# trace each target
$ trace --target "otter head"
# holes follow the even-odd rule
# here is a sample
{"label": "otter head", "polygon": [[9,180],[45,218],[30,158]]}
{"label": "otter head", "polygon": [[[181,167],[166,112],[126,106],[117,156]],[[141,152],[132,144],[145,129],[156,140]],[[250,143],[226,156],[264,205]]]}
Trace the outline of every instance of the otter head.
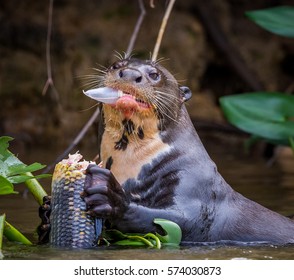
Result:
{"label": "otter head", "polygon": [[146,120],[156,118],[161,125],[165,125],[171,121],[177,120],[178,114],[183,102],[187,100],[191,97],[191,91],[186,87],[179,87],[177,81],[169,71],[155,62],[131,58],[120,60],[111,65],[103,78],[104,86],[123,92],[122,96],[113,104],[109,105],[104,105],[105,114],[110,116],[114,114],[122,120],[131,120],[134,122],[143,122]]}
{"label": "otter head", "polygon": [[[129,178],[136,178],[144,164],[150,163],[160,152],[169,150],[169,145],[163,141],[162,137],[172,123],[179,123],[181,116],[180,112],[184,101],[188,100],[191,96],[190,90],[186,87],[179,87],[178,83],[171,73],[156,62],[142,60],[131,58],[118,60],[107,69],[102,71],[102,75],[99,80],[99,88],[90,90],[84,93],[97,100],[103,102],[103,109],[105,128],[102,139],[101,146],[101,159],[105,168],[111,169],[113,173],[120,183],[124,182]],[[91,84],[96,83],[96,81],[91,81]],[[104,98],[107,94],[107,103],[105,98]]]}

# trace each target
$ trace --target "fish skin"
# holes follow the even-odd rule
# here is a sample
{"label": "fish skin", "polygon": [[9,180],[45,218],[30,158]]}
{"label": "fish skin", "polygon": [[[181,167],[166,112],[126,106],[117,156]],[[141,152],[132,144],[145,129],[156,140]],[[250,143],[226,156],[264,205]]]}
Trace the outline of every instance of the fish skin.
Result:
{"label": "fish skin", "polygon": [[82,199],[81,194],[84,190],[85,176],[86,178],[85,171],[89,162],[79,162],[80,156],[73,160],[69,156],[68,160],[63,160],[56,165],[53,175],[51,188],[52,192],[51,205],[52,210],[50,219],[51,223],[50,241],[51,245],[59,247],[82,248],[87,248],[95,246],[102,229],[102,220],[94,218],[87,213],[87,209],[85,201]]}

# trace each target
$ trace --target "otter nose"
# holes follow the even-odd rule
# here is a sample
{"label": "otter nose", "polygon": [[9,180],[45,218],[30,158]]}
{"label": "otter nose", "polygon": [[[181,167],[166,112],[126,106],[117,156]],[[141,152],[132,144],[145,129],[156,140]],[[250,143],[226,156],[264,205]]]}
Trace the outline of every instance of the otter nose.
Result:
{"label": "otter nose", "polygon": [[140,71],[133,69],[121,69],[118,74],[120,79],[122,79],[129,82],[141,83],[143,79],[143,77]]}

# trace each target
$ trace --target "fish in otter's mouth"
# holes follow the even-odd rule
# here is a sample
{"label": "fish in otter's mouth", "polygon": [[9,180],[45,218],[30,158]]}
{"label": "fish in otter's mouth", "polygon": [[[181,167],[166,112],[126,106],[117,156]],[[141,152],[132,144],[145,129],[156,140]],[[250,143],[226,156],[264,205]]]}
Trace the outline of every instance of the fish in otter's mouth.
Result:
{"label": "fish in otter's mouth", "polygon": [[109,105],[117,110],[122,112],[128,120],[132,116],[134,112],[140,112],[142,113],[148,111],[153,107],[150,103],[146,101],[136,93],[134,91],[130,92],[123,91],[108,87],[104,87],[100,88],[92,89],[87,91],[83,91],[85,95],[93,99],[98,101]]}
{"label": "fish in otter's mouth", "polygon": [[119,90],[117,90],[113,88],[107,87],[100,87],[102,88],[98,88],[87,90],[88,91],[83,91],[84,94],[93,99],[103,103],[114,105],[120,99],[129,99],[133,100],[143,107],[151,107],[148,103],[136,96],[137,95],[132,93]]}

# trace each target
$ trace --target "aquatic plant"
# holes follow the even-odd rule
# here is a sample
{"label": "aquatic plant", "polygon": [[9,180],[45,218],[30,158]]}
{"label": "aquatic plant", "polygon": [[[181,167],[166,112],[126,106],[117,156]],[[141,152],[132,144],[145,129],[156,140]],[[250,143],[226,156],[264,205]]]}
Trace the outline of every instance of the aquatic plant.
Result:
{"label": "aquatic plant", "polygon": [[[47,195],[46,193],[37,180],[38,179],[50,176],[49,174],[44,174],[35,176],[31,173],[41,169],[45,167],[45,166],[39,163],[34,163],[29,165],[25,164],[18,159],[15,155],[8,150],[9,143],[13,138],[6,136],[2,136],[0,139],[0,195],[17,194],[19,193],[15,190],[15,184],[25,183],[30,191],[38,202],[41,204],[42,202],[43,196]],[[7,222],[5,213],[0,216],[0,251],[1,249],[3,236],[5,236],[8,240],[12,241],[16,241],[25,244],[33,244],[25,236],[9,223]]]}
{"label": "aquatic plant", "polygon": [[164,219],[160,219],[158,218],[153,221],[156,225],[160,226],[163,231],[164,231],[165,235],[161,235],[157,233],[153,234],[153,233],[142,234],[136,233],[123,233],[117,230],[106,230],[103,235],[104,239],[111,244],[117,245],[128,246],[147,246],[147,247],[160,249],[163,245],[166,246],[177,246],[181,243],[182,233],[181,228],[175,223],[171,221]]}
{"label": "aquatic plant", "polygon": [[271,143],[275,144],[291,146],[294,153],[294,96],[276,92],[254,92],[250,93],[246,93],[222,97],[220,99],[220,104],[225,115],[229,122],[240,129],[252,134],[253,134],[256,139],[263,139]]}
{"label": "aquatic plant", "polygon": [[272,33],[282,36],[294,38],[294,23],[293,19],[294,15],[294,7],[290,6],[279,6],[277,7],[269,8],[265,9],[246,12],[245,15],[251,20],[261,27]]}
{"label": "aquatic plant", "polygon": [[[264,91],[239,94],[228,96],[224,96],[220,98],[221,107],[228,121],[240,129],[245,131],[253,135],[253,139],[263,139],[271,143],[290,146],[294,152],[294,96],[285,93],[277,92],[269,92]],[[275,34],[292,38],[294,38],[294,7],[288,6],[281,6],[272,8],[247,12],[246,16],[260,26],[265,29]]]}

